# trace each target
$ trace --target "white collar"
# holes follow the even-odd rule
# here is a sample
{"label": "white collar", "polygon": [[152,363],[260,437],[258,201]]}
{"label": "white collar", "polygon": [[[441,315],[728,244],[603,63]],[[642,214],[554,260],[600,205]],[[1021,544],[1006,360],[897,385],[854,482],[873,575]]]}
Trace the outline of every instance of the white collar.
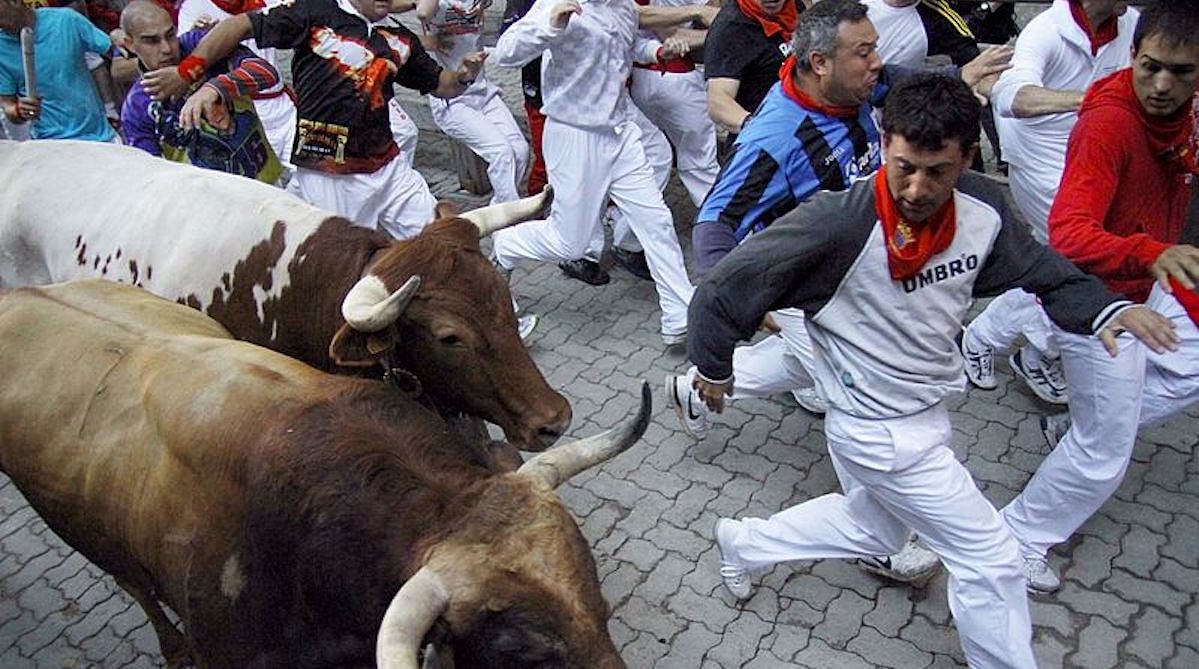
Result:
{"label": "white collar", "polygon": [[361,19],[368,25],[368,37],[373,30],[391,19],[389,15],[378,21],[373,22],[368,19],[348,0],[337,0],[338,7],[343,11]]}

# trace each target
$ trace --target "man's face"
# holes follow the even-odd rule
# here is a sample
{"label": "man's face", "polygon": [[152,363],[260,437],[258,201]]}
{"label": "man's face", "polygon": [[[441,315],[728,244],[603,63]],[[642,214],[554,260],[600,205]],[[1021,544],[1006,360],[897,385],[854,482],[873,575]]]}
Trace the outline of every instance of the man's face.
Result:
{"label": "man's face", "polygon": [[1196,82],[1199,77],[1199,44],[1185,45],[1171,45],[1158,35],[1149,35],[1142,39],[1139,50],[1134,49],[1132,69],[1134,91],[1145,112],[1152,116],[1166,116],[1172,114],[1191,100],[1196,88]]}
{"label": "man's face", "polygon": [[843,22],[838,26],[837,47],[833,52],[824,56],[824,68],[817,72],[824,95],[833,105],[848,106],[860,106],[869,100],[883,65],[881,58],[877,52],[878,34],[870,21],[865,19],[854,23]]}
{"label": "man's face", "polygon": [[136,54],[146,69],[151,71],[164,67],[179,65],[180,60],[180,49],[175,26],[166,11],[150,13],[137,21],[126,39],[125,46]]}
{"label": "man's face", "polygon": [[0,30],[17,35],[23,27],[32,26],[33,12],[17,0],[0,0]]}
{"label": "man's face", "polygon": [[765,14],[771,16],[778,14],[788,2],[796,1],[794,0],[755,0]]}
{"label": "man's face", "polygon": [[900,212],[907,221],[920,222],[935,214],[952,195],[954,187],[963,171],[968,167],[973,158],[974,148],[962,153],[959,139],[950,139],[939,150],[931,151],[910,143],[901,135],[883,135],[883,147],[887,184]]}
{"label": "man's face", "polygon": [[370,21],[374,22],[379,21],[387,17],[390,11],[390,0],[350,0],[351,4],[365,17]]}

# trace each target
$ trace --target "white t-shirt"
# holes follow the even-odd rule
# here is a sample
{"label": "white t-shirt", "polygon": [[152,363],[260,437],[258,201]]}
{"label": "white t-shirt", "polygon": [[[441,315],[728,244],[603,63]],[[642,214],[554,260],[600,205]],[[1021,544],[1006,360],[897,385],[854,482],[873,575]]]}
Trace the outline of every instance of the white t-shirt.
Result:
{"label": "white t-shirt", "polygon": [[868,10],[868,17],[878,33],[879,37],[877,49],[881,58],[885,64],[919,68],[923,65],[928,53],[928,41],[924,26],[917,9],[918,1],[904,7],[892,7],[883,0],[861,0]]}

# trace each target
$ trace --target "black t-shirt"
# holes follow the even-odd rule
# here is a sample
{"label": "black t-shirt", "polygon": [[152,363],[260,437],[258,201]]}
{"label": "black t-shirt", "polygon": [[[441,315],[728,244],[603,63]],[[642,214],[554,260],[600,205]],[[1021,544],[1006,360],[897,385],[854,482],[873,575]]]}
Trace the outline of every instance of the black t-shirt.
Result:
{"label": "black t-shirt", "polygon": [[761,25],[754,19],[744,14],[734,0],[723,5],[708,32],[705,43],[704,58],[705,79],[726,78],[739,80],[740,84],[735,99],[740,106],[750,112],[754,112],[772,85],[779,80],[778,70],[789,51],[790,44],[779,35],[767,37]]}
{"label": "black t-shirt", "polygon": [[944,0],[923,0],[916,7],[925,30],[928,47],[928,55],[947,55],[955,65],[960,67],[979,55],[980,49],[964,18],[959,14]]}
{"label": "black t-shirt", "polygon": [[394,82],[426,95],[438,87],[441,69],[424,50],[415,34],[391,18],[370,28],[362,17],[343,11],[334,0],[297,0],[249,14],[254,38],[259,46],[295,49],[292,66],[294,84],[297,95],[297,129],[291,160],[297,165],[332,173],[371,173],[387,163],[399,153],[389,126],[388,106]]}

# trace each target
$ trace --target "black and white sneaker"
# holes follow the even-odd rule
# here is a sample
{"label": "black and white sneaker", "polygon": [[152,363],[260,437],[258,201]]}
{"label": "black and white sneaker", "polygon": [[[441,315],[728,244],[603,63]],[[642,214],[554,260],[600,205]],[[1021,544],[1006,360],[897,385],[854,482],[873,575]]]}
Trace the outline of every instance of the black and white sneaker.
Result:
{"label": "black and white sneaker", "polygon": [[1062,367],[1060,358],[1048,358],[1040,357],[1038,362],[1033,362],[1032,356],[1026,356],[1023,347],[1010,355],[1009,363],[1013,373],[1024,381],[1037,397],[1046,402],[1057,404],[1068,404],[1068,391]]}
{"label": "black and white sneaker", "polygon": [[918,543],[913,535],[899,552],[891,556],[882,556],[862,558],[857,561],[863,570],[900,583],[906,583],[918,588],[924,587],[935,576],[940,572],[942,565],[937,555]]}
{"label": "black and white sneaker", "polygon": [[665,391],[668,404],[673,407],[685,431],[694,438],[698,440],[704,439],[707,433],[709,425],[708,414],[709,410],[692,387],[691,375],[669,375],[665,377]]}
{"label": "black and white sneaker", "polygon": [[990,390],[996,388],[998,383],[994,373],[994,349],[987,345],[976,342],[970,333],[967,327],[958,336],[957,341],[959,349],[965,364],[965,372],[971,383],[982,389]]}

